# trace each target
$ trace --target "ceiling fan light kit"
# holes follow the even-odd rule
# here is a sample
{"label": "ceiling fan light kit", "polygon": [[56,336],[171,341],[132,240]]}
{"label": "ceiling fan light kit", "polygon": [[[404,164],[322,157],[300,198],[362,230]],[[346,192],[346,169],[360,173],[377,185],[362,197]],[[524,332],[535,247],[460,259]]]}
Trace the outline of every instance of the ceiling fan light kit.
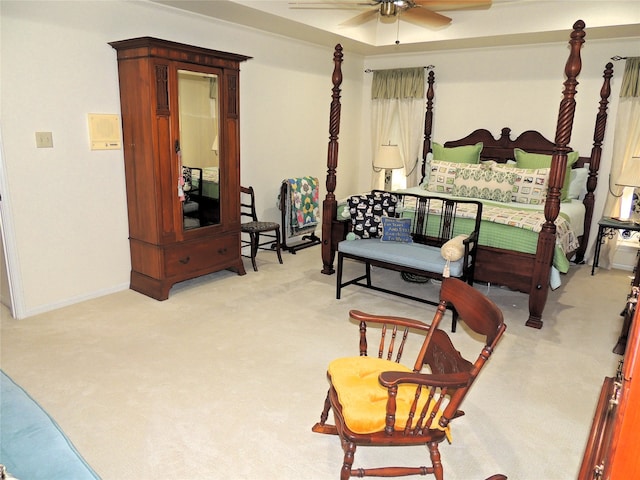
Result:
{"label": "ceiling fan light kit", "polygon": [[380,6],[380,15],[383,17],[395,17],[398,10],[397,6],[406,8],[406,2],[400,1],[397,2],[393,1],[383,1]]}
{"label": "ceiling fan light kit", "polygon": [[397,4],[404,4],[405,2],[400,1],[396,2],[390,1],[384,1],[380,4],[380,8],[379,12],[380,16],[380,21],[383,23],[395,23],[396,19],[396,15],[398,15],[403,6],[399,8]]}

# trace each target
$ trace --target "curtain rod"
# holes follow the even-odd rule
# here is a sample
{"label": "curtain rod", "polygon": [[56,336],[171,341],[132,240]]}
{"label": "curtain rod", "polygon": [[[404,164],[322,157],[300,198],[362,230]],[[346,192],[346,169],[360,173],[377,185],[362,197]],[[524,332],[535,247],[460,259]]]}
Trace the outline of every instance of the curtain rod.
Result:
{"label": "curtain rod", "polygon": [[[423,66],[424,69],[430,70],[435,69],[435,66],[433,65],[429,65],[427,66]],[[364,72],[367,73],[371,73],[376,71],[377,70],[369,69],[365,69]],[[403,67],[406,68],[414,68],[412,67]],[[392,68],[391,70],[393,70]]]}

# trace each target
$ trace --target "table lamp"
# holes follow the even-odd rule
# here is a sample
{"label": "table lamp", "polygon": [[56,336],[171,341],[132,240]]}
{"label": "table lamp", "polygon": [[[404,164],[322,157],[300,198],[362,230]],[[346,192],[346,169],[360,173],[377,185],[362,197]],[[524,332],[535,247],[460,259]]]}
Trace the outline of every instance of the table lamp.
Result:
{"label": "table lamp", "polygon": [[390,191],[391,187],[392,171],[395,169],[399,169],[404,167],[398,145],[394,145],[390,144],[380,146],[380,147],[374,160],[373,166],[378,169],[385,170],[385,190]]}
{"label": "table lamp", "polygon": [[[627,187],[631,187],[632,190],[640,186],[640,156],[634,156],[625,164],[619,178],[616,182],[616,186]],[[632,208],[633,192],[625,192],[622,196],[620,210],[620,216],[619,220],[623,221],[627,221],[631,219]]]}

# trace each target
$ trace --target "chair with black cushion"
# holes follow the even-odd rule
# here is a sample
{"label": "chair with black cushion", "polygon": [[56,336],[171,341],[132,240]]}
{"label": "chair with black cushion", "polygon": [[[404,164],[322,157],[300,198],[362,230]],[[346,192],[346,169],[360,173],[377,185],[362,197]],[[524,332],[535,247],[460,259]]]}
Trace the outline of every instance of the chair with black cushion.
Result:
{"label": "chair with black cushion", "polygon": [[203,225],[202,211],[201,204],[202,198],[203,172],[201,168],[196,167],[182,166],[182,173],[184,182],[182,187],[185,197],[183,204],[183,208],[184,224],[185,228],[191,228]]}
{"label": "chair with black cushion", "polygon": [[[506,328],[501,311],[492,301],[468,284],[454,277],[443,278],[440,294],[440,301],[431,325],[407,318],[374,315],[352,310],[349,317],[359,325],[359,356],[342,358],[332,361],[329,365],[327,375],[330,386],[319,421],[313,428],[314,432],[339,435],[344,452],[344,456],[340,474],[340,480],[365,476],[388,477],[433,474],[436,480],[443,480],[443,468],[440,458],[439,444],[450,437],[451,422],[465,414],[460,406],[479,373],[489,358]],[[356,446],[404,446],[425,445],[430,453],[430,466],[392,466],[372,468],[353,468]],[[483,346],[475,361],[466,360],[454,346],[448,334],[438,327],[448,305],[453,305],[468,328],[462,329]],[[415,356],[415,362],[406,366],[400,363],[403,354]],[[329,410],[333,411],[335,425],[327,424]],[[370,342],[374,355],[369,358],[367,349]],[[370,336],[378,334],[378,340],[371,341]],[[495,475],[492,479],[505,479],[503,475]],[[478,479],[487,477],[478,471]],[[497,408],[489,403],[486,408]]]}
{"label": "chair with black cushion", "polygon": [[[241,232],[249,235],[249,240],[242,240],[242,245],[250,247],[250,256],[242,255],[251,259],[254,271],[258,271],[256,261],[256,257],[258,250],[268,250],[275,251],[278,257],[279,263],[282,264],[281,249],[280,225],[276,222],[264,222],[258,220],[255,205],[255,196],[253,187],[241,187],[241,222],[244,217],[249,217],[249,221],[241,223]],[[261,237],[268,239],[261,242]]]}

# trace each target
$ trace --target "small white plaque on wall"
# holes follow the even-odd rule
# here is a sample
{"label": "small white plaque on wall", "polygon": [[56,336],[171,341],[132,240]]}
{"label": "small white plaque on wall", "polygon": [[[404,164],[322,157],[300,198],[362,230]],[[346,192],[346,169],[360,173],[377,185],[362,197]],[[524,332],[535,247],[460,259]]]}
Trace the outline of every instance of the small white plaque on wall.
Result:
{"label": "small white plaque on wall", "polygon": [[122,148],[119,115],[113,114],[88,114],[89,131],[91,150],[113,150]]}

